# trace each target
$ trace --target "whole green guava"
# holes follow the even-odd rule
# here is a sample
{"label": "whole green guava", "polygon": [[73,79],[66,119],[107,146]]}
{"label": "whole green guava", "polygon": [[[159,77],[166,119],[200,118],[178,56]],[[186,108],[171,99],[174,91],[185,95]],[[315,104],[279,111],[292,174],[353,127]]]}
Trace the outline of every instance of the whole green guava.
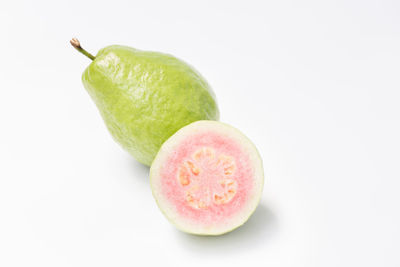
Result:
{"label": "whole green guava", "polygon": [[207,81],[191,66],[171,55],[155,52],[144,51],[125,46],[113,45],[101,49],[95,57],[81,48],[78,40],[74,39],[70,42],[74,47],[93,60],[84,72],[82,78],[84,86],[97,106],[107,127],[114,139],[140,162],[146,165],[150,165],[162,144],[179,129],[195,121],[202,120],[219,120],[219,113],[215,96]]}

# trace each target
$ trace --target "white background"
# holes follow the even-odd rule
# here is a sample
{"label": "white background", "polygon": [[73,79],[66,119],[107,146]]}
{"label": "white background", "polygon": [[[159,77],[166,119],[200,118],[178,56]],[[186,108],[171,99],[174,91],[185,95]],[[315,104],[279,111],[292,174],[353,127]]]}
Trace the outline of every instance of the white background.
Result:
{"label": "white background", "polygon": [[[142,266],[151,265],[174,266],[364,266],[400,267],[400,76],[400,2],[396,0],[290,1],[82,1],[3,1],[0,5],[0,266]],[[95,106],[81,84],[81,74],[90,61],[70,47],[68,40],[74,36],[80,38],[82,45],[94,54],[105,45],[122,44],[142,49],[171,53],[195,66],[208,80],[216,92],[223,121],[236,126],[255,142],[264,159],[266,182],[262,202],[247,224],[232,233],[218,237],[198,237],[181,233],[168,223],[156,206],[150,191],[147,168],[137,163],[111,139]]]}

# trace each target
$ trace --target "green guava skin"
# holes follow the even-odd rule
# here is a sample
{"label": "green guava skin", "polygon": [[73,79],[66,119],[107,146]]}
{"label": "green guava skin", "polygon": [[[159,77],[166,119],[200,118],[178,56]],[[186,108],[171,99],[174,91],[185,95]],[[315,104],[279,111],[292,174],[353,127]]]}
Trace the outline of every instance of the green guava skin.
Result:
{"label": "green guava skin", "polygon": [[170,55],[157,52],[143,51],[124,46],[112,45],[100,50],[93,61],[84,72],[82,78],[84,86],[97,106],[104,121],[113,138],[136,159],[149,167],[162,144],[179,129],[195,121],[202,120],[219,120],[219,112],[214,93],[208,83],[194,68],[182,61]]}

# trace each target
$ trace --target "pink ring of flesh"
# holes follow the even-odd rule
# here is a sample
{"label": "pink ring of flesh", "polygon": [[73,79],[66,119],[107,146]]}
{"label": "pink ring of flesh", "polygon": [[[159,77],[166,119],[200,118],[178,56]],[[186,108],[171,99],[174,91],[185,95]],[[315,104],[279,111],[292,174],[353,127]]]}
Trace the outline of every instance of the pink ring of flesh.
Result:
{"label": "pink ring of flesh", "polygon": [[175,147],[173,153],[169,156],[161,169],[161,188],[162,192],[175,208],[179,215],[192,221],[206,225],[212,225],[224,221],[242,209],[247,201],[254,187],[254,170],[247,154],[243,152],[238,142],[225,136],[214,132],[206,132],[208,133],[194,134],[189,136],[180,141]]}

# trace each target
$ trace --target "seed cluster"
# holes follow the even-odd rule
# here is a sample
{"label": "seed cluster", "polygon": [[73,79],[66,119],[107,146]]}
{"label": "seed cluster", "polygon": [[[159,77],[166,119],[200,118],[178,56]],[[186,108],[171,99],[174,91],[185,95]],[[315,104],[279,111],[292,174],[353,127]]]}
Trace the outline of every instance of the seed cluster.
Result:
{"label": "seed cluster", "polygon": [[233,175],[236,169],[235,161],[233,157],[224,154],[216,155],[214,149],[206,146],[195,151],[190,159],[184,161],[181,165],[178,170],[177,178],[180,184],[185,190],[185,199],[190,206],[196,209],[207,209],[211,204],[220,205],[225,204],[231,201],[236,194],[238,185],[235,179],[233,179]]}

